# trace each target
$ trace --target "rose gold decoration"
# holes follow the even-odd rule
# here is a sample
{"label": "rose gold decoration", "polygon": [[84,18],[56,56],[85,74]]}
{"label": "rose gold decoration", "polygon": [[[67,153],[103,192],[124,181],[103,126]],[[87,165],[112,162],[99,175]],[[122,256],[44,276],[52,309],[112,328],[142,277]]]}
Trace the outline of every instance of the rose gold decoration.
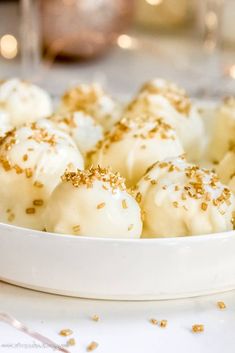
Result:
{"label": "rose gold decoration", "polygon": [[54,56],[58,55],[67,56],[76,56],[84,58],[96,56],[102,53],[116,38],[126,27],[130,20],[134,4],[134,0],[41,0],[42,23],[43,43],[50,55]]}

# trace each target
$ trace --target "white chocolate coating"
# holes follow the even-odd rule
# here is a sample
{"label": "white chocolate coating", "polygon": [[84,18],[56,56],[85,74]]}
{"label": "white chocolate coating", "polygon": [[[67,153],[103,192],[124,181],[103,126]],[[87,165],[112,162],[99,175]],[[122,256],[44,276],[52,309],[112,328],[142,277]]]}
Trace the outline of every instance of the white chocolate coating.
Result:
{"label": "white chocolate coating", "polygon": [[157,116],[161,116],[175,129],[189,160],[196,161],[200,159],[205,149],[205,131],[201,117],[196,106],[192,104],[184,90],[172,83],[161,79],[156,79],[145,84],[135,99],[127,107],[128,114],[137,115],[144,111]]}
{"label": "white chocolate coating", "polygon": [[223,183],[229,186],[229,187],[235,195],[235,151],[233,148],[232,150],[228,151],[218,165],[217,164],[216,171],[219,177]]}
{"label": "white chocolate coating", "polygon": [[66,169],[73,170],[77,168],[83,168],[83,159],[74,142],[68,135],[61,131],[55,129],[45,120],[40,120],[39,122],[25,125],[8,133],[0,142],[0,221],[34,229],[42,230],[44,227],[42,215],[50,195],[60,181],[61,176]]}
{"label": "white chocolate coating", "polygon": [[47,231],[91,237],[128,238],[139,238],[141,234],[142,230],[141,211],[136,201],[126,190],[123,178],[118,175],[104,169],[98,168],[96,169],[92,168],[83,172],[79,171],[76,173],[64,173],[63,181],[54,191],[48,205],[45,215],[45,225]]}
{"label": "white chocolate coating", "polygon": [[95,121],[91,116],[82,111],[75,112],[67,113],[59,115],[59,114],[51,116],[49,120],[53,122],[56,127],[67,133],[72,137],[75,142],[77,146],[84,156],[90,151],[94,149],[98,141],[102,140],[104,135],[102,126]]}
{"label": "white chocolate coating", "polygon": [[228,150],[229,150],[231,146],[235,145],[235,98],[230,97],[224,100],[224,101],[217,109],[215,117],[214,127],[212,131],[212,136],[211,143],[209,147],[209,157],[211,160],[219,162],[225,155]]}
{"label": "white chocolate coating", "polygon": [[126,182],[128,186],[133,185],[140,179],[145,172],[147,168],[155,162],[166,158],[180,155],[184,152],[180,142],[173,128],[162,119],[153,117],[150,115],[140,115],[139,117],[131,118],[125,117],[118,123],[115,126],[111,132],[106,135],[105,139],[101,142],[92,158],[92,162],[95,166],[99,165],[103,167],[111,166],[114,171],[118,171],[122,176],[126,178]]}
{"label": "white chocolate coating", "polygon": [[144,214],[144,226],[143,237],[166,237],[187,236],[229,231],[233,229],[233,213],[235,206],[235,201],[234,197],[229,189],[218,181],[218,177],[211,172],[187,163],[183,158],[178,158],[159,162],[152,166],[138,184],[135,193]]}
{"label": "white chocolate coating", "polygon": [[10,121],[9,113],[5,111],[0,109],[0,138],[4,136],[6,132],[10,131],[13,128]]}
{"label": "white chocolate coating", "polygon": [[39,87],[31,83],[22,81],[18,79],[10,79],[0,83],[0,109],[7,112],[9,115],[10,122],[12,127],[16,127],[20,125],[25,123],[34,122],[42,118],[44,118],[52,114],[52,101],[48,93]]}
{"label": "white chocolate coating", "polygon": [[100,85],[96,84],[81,84],[76,87],[71,89],[66,92],[62,98],[59,110],[60,113],[69,112],[82,111],[92,116],[99,124],[103,126],[104,130],[107,131],[118,121],[119,121],[122,113],[122,109],[120,104],[104,92]]}

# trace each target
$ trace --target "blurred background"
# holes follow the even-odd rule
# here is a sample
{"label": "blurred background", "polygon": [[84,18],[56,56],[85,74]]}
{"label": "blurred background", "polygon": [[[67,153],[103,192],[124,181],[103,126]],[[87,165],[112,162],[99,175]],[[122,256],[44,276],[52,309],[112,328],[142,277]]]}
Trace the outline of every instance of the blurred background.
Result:
{"label": "blurred background", "polygon": [[235,93],[235,0],[17,0],[0,0],[0,78],[17,76],[34,81],[46,88],[55,95],[59,94],[67,87],[82,81],[98,81],[115,94],[125,97],[133,93],[142,82],[157,76],[173,80],[184,86],[195,97],[213,98]]}

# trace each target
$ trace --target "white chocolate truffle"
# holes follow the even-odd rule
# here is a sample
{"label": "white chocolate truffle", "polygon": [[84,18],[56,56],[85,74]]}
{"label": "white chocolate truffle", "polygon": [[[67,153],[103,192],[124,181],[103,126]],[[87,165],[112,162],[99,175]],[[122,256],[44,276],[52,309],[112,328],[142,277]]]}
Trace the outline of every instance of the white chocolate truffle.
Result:
{"label": "white chocolate truffle", "polygon": [[26,125],[8,132],[4,138],[0,140],[0,222],[8,223],[20,226],[41,230],[44,228],[42,215],[48,200],[52,192],[59,182],[61,177],[66,169],[75,170],[78,168],[83,168],[83,159],[74,142],[68,135],[61,131],[52,128],[45,119],[38,122]]}
{"label": "white chocolate truffle", "polygon": [[140,181],[135,191],[136,199],[139,203],[142,209],[144,221],[144,226],[143,237],[168,237],[187,236],[228,231],[233,229],[233,213],[235,206],[235,200],[230,189],[219,182],[217,176],[210,171],[198,167],[194,165],[189,164],[182,158],[171,159],[156,163],[150,168]]}
{"label": "white chocolate truffle", "polygon": [[6,132],[10,131],[13,128],[11,124],[9,115],[6,111],[2,110],[1,111],[1,106],[0,108],[0,138],[4,136]]}
{"label": "white chocolate truffle", "polygon": [[69,113],[62,114],[58,114],[51,116],[49,120],[53,122],[56,127],[67,133],[72,137],[75,142],[77,146],[84,156],[90,151],[93,150],[98,142],[103,139],[103,130],[102,126],[97,123],[91,116],[82,111],[78,111]]}
{"label": "white chocolate truffle", "polygon": [[113,173],[108,169],[103,169],[99,167],[90,169],[83,171],[78,170],[76,173],[66,172],[62,178],[62,182],[54,191],[49,202],[45,215],[45,225],[47,231],[91,237],[128,238],[139,238],[142,231],[142,227],[141,212],[137,202],[126,190],[124,179],[117,173]]}
{"label": "white chocolate truffle", "polygon": [[102,125],[105,131],[109,130],[120,118],[122,113],[122,109],[120,104],[111,97],[104,92],[100,85],[96,84],[81,84],[76,87],[69,90],[63,95],[59,109],[59,112],[63,113],[67,111],[73,112],[76,111],[82,111],[92,116],[98,123]]}
{"label": "white chocolate truffle", "polygon": [[233,148],[225,154],[225,155],[216,168],[216,171],[221,181],[225,184],[229,186],[233,193],[235,193],[235,149]]}
{"label": "white chocolate truffle", "polygon": [[157,118],[147,114],[131,118],[126,117],[116,124],[112,131],[107,134],[104,140],[100,142],[97,149],[92,158],[93,165],[100,165],[104,167],[111,166],[114,171],[118,171],[126,180],[128,186],[133,185],[140,179],[145,172],[147,168],[155,162],[166,158],[180,155],[184,152],[180,142],[173,128],[161,118]]}
{"label": "white chocolate truffle", "polygon": [[215,117],[214,126],[212,132],[212,136],[211,143],[209,147],[209,158],[214,161],[219,162],[223,158],[226,153],[235,143],[235,97],[230,97],[225,99],[223,103],[218,107]]}
{"label": "white chocolate truffle", "polygon": [[189,160],[195,161],[201,158],[205,148],[205,134],[203,122],[196,106],[192,104],[189,98],[186,94],[184,90],[172,83],[161,79],[156,79],[145,84],[135,99],[128,105],[127,110],[129,114],[136,115],[140,114],[142,112],[147,112],[151,114],[159,116],[160,115],[175,129]]}
{"label": "white chocolate truffle", "polygon": [[20,125],[25,123],[34,122],[42,118],[44,118],[52,114],[52,101],[48,93],[39,87],[31,83],[22,81],[18,79],[9,79],[0,83],[0,109],[7,112],[9,115],[10,122],[12,127],[16,127]]}

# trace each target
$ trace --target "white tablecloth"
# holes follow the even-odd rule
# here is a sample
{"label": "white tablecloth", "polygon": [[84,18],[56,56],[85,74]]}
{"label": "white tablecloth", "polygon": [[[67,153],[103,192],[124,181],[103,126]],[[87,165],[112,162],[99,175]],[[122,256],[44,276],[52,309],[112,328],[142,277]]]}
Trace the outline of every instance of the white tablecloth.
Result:
{"label": "white tablecloth", "polygon": [[[87,345],[92,341],[100,343],[95,353],[155,353],[159,352],[168,353],[178,352],[183,353],[235,353],[235,291],[206,297],[183,300],[140,302],[121,302],[88,300],[58,296],[36,292],[2,283],[0,283],[0,312],[7,312],[26,324],[32,329],[36,330],[58,343],[63,344],[67,341],[67,337],[61,337],[58,333],[61,329],[68,328],[74,332],[73,336],[76,340],[76,346],[69,348],[70,352],[86,352]],[[41,346],[39,342],[17,331],[4,323],[0,323],[0,353],[16,352],[20,353],[53,352],[50,348]],[[148,320],[152,318],[168,320],[168,326],[163,328],[153,325]],[[190,331],[193,324],[204,324],[205,332],[196,334]],[[216,304],[218,300],[223,300],[228,307],[224,310],[218,309]],[[99,315],[100,321],[95,323],[91,318],[95,314]],[[36,343],[38,348],[33,348]]]}

